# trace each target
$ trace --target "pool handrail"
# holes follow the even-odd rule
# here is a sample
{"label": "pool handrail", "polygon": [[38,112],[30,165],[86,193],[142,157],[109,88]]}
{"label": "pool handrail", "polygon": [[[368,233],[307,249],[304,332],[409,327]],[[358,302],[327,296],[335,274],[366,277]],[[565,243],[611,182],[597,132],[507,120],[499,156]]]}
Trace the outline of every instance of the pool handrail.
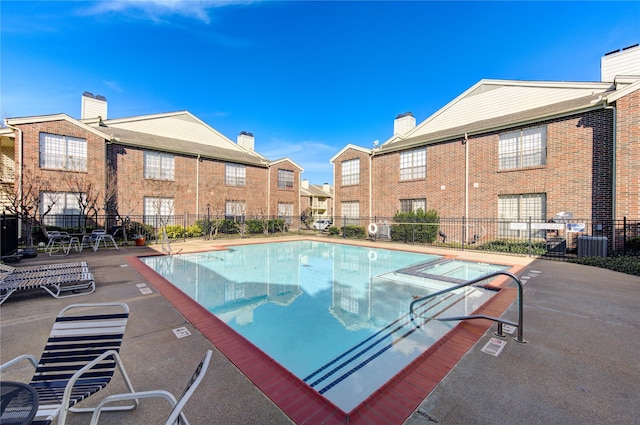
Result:
{"label": "pool handrail", "polygon": [[448,288],[425,296],[414,300],[410,303],[410,313],[411,321],[414,321],[414,305],[446,293],[468,286],[473,285],[484,280],[501,275],[505,275],[515,281],[517,285],[518,303],[518,321],[515,322],[500,318],[484,315],[475,315],[440,318],[436,318],[436,320],[443,321],[468,320],[475,319],[486,319],[494,321],[498,323],[498,329],[495,335],[499,337],[504,337],[503,328],[503,324],[514,326],[518,329],[517,335],[514,340],[520,343],[527,343],[523,338],[523,288],[522,283],[517,276],[509,272],[500,270],[483,275],[479,277]]}

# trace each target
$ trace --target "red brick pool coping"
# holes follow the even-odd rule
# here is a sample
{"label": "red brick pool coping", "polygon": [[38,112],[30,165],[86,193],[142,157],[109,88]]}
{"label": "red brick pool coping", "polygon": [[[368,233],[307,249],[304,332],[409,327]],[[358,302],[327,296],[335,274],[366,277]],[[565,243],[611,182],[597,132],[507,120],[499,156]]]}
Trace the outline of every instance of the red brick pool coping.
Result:
{"label": "red brick pool coping", "polygon": [[[461,322],[425,352],[350,412],[344,412],[233,330],[223,322],[137,258],[131,255],[126,260],[175,307],[178,311],[286,414],[297,424],[354,424],[389,425],[402,424],[457,363],[477,342],[494,323],[485,319]],[[518,296],[515,288],[503,288],[475,313],[500,317]]]}

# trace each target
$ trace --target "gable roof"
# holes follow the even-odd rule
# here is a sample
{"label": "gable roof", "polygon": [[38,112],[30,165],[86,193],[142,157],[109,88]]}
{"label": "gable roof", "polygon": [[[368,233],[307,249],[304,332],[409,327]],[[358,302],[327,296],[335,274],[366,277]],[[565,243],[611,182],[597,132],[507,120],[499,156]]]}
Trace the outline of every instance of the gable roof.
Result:
{"label": "gable roof", "polygon": [[332,163],[341,155],[345,152],[350,149],[353,149],[362,152],[362,153],[371,154],[372,150],[355,145],[351,144],[348,144],[332,157],[330,159],[330,163]]}
{"label": "gable roof", "polygon": [[183,155],[192,156],[199,156],[205,158],[257,166],[263,167],[267,168],[267,161],[261,157],[248,154],[242,151],[197,143],[181,139],[134,131],[116,127],[107,126],[103,124],[99,129],[108,134],[107,139],[114,143],[141,148],[142,149],[149,149]]}
{"label": "gable roof", "polygon": [[302,167],[289,158],[287,157],[283,158],[282,158],[275,160],[269,162],[269,165],[272,166],[279,164],[279,163],[288,162],[295,166],[296,167],[302,172],[304,171]]}
{"label": "gable roof", "polygon": [[524,123],[533,122],[547,118],[604,106],[597,103],[609,92],[614,92],[614,87],[609,83],[581,83],[496,80],[481,80],[417,126],[403,134],[393,136],[380,146],[374,153],[384,153],[399,149],[404,149],[416,144],[441,141],[470,134],[505,128]]}
{"label": "gable roof", "polygon": [[386,153],[415,146],[445,141],[493,131],[497,131],[519,125],[537,122],[555,117],[568,115],[589,110],[601,109],[606,106],[601,95],[590,95],[579,98],[568,100],[523,111],[472,122],[458,126],[438,130],[431,133],[408,136],[398,139],[391,143],[381,145],[379,149],[374,150],[374,155]]}
{"label": "gable roof", "polygon": [[15,125],[57,121],[64,120],[85,130],[93,133],[102,138],[108,139],[108,135],[103,132],[99,129],[91,126],[81,121],[62,113],[60,114],[45,115],[28,117],[8,118],[4,121],[10,126]]}
{"label": "gable roof", "polygon": [[323,189],[323,186],[319,185],[315,185],[311,184],[308,188],[300,187],[300,194],[303,196],[309,196],[329,198],[333,196],[332,192],[328,192]]}
{"label": "gable roof", "polygon": [[[186,110],[176,112],[146,115],[106,120],[101,123],[112,128],[117,128],[152,135],[215,147],[231,151],[235,151],[254,156],[263,160],[267,159],[255,151],[244,148],[231,140]],[[91,122],[95,125],[101,124],[92,118]]]}

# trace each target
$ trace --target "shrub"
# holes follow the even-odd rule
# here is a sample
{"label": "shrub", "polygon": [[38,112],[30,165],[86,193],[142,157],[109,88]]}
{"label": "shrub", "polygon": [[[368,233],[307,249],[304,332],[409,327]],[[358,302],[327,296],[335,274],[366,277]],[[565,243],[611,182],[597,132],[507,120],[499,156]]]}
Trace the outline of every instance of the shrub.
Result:
{"label": "shrub", "polygon": [[340,234],[340,229],[334,226],[330,226],[328,229],[328,232],[330,236],[336,236]]}
{"label": "shrub", "polygon": [[626,249],[637,252],[640,252],[640,236],[636,236],[636,237],[631,238],[626,241]]}
{"label": "shrub", "polygon": [[264,230],[265,226],[263,221],[261,220],[246,220],[246,226],[245,231],[249,233],[250,234],[260,234],[264,233]]}
{"label": "shrub", "polygon": [[359,238],[363,239],[366,238],[366,234],[365,227],[361,226],[353,225],[348,225],[343,227],[344,236],[350,238]]}
{"label": "shrub", "polygon": [[574,263],[593,266],[607,269],[631,275],[640,276],[640,258],[627,256],[614,256],[610,257],[579,257],[569,260]]}
{"label": "shrub", "polygon": [[168,238],[171,239],[176,239],[184,237],[185,232],[184,231],[184,227],[181,225],[167,225],[165,228],[166,233]]}
{"label": "shrub", "polygon": [[[476,246],[476,249],[496,252],[500,252],[522,254],[529,254],[529,245],[528,241],[497,240],[493,240]],[[532,255],[543,255],[547,253],[547,248],[545,242],[532,242]]]}
{"label": "shrub", "polygon": [[[435,240],[439,230],[439,217],[436,210],[430,210],[426,211],[420,210],[404,213],[397,212],[394,217],[393,221],[401,224],[393,224],[391,227],[391,240],[396,241],[426,243],[431,243]],[[413,224],[415,223],[425,223],[423,224]]]}
{"label": "shrub", "polygon": [[286,224],[284,220],[285,219],[270,219],[268,222],[268,231],[271,233],[279,232],[283,232],[286,231]]}

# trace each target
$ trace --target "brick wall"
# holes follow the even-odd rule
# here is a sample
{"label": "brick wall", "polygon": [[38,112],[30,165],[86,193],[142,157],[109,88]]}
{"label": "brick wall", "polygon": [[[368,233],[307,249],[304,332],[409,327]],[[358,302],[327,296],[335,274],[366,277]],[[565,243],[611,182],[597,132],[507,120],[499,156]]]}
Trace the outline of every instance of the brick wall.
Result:
{"label": "brick wall", "polygon": [[[369,182],[370,156],[366,153],[356,149],[348,148],[341,155],[335,158],[334,163],[334,181],[335,187],[334,192],[335,206],[334,215],[338,217],[342,216],[341,202],[359,202],[360,217],[369,217]],[[359,184],[351,185],[342,185],[342,162],[359,158],[360,171]]]}
{"label": "brick wall", "polygon": [[135,215],[143,213],[143,197],[165,197],[174,199],[174,214],[193,213],[205,214],[209,203],[211,215],[225,215],[226,201],[239,201],[245,203],[247,215],[263,214],[266,209],[267,201],[266,168],[246,165],[246,186],[226,186],[225,181],[225,162],[207,159],[198,160],[196,157],[175,155],[174,160],[174,181],[144,179],[144,150],[120,145],[110,145],[110,159],[117,169],[119,213],[123,215]]}
{"label": "brick wall", "polygon": [[[91,188],[100,193],[94,193],[99,199],[98,207],[104,207],[105,167],[105,158],[104,139],[91,132],[64,120],[53,121],[21,125],[17,126],[23,133],[23,151],[22,155],[25,186],[30,182],[25,180],[37,181],[39,188],[39,192],[47,191],[62,192],[75,192],[79,189],[86,193]],[[87,171],[64,171],[53,169],[44,169],[39,167],[39,147],[40,133],[46,133],[64,136],[70,136],[87,140]],[[16,158],[16,165],[20,159]],[[16,149],[17,154],[20,149]]]}
{"label": "brick wall", "polygon": [[[374,216],[391,217],[399,210],[401,199],[426,199],[427,209],[435,209],[441,217],[454,218],[465,216],[465,155],[469,157],[468,192],[468,216],[474,218],[496,218],[498,214],[498,199],[500,195],[529,194],[546,194],[546,215],[548,219],[560,211],[572,212],[576,218],[596,220],[612,218],[612,171],[613,153],[612,133],[613,118],[611,110],[601,109],[530,125],[537,126],[544,123],[547,127],[547,162],[545,166],[514,170],[498,170],[499,133],[495,132],[469,137],[465,144],[461,138],[447,142],[429,145],[427,149],[427,178],[400,181],[400,152],[395,152],[374,156],[372,173],[373,187],[372,203]],[[335,159],[336,214],[340,215],[339,202],[354,200],[361,201],[361,217],[368,216],[368,155],[354,149],[348,149]],[[356,157],[361,157],[361,177],[359,185],[341,186],[341,162]]]}
{"label": "brick wall", "polygon": [[[282,161],[269,167],[270,183],[269,190],[270,194],[268,215],[274,216],[278,214],[278,204],[281,203],[293,204],[293,214],[298,218],[301,212],[300,207],[300,177],[301,171],[296,165],[289,161]],[[278,186],[278,170],[284,170],[293,171],[294,180],[292,189],[280,189]],[[293,223],[297,227],[299,221],[295,220]]]}
{"label": "brick wall", "polygon": [[632,219],[640,219],[640,91],[636,91],[616,101],[617,111],[617,119],[616,123],[617,131],[616,182],[617,186],[616,199],[616,218],[621,219],[625,217]]}

